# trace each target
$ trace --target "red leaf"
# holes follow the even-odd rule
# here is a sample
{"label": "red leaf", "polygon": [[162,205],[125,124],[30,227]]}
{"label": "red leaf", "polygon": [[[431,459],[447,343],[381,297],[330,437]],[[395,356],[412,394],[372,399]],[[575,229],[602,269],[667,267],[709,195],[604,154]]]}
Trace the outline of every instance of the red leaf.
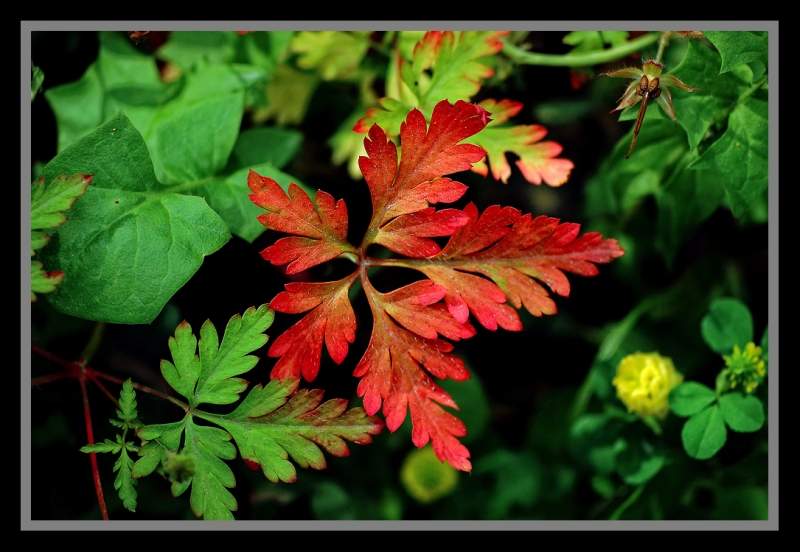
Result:
{"label": "red leaf", "polygon": [[437,457],[443,461],[447,460],[456,469],[470,471],[469,452],[457,439],[467,434],[463,423],[439,405],[458,408],[451,396],[438,386],[422,368],[439,378],[450,377],[458,382],[470,378],[462,359],[450,354],[453,346],[443,340],[423,338],[396,325],[384,311],[373,312],[376,317],[372,335],[367,351],[355,369],[354,376],[362,378],[358,386],[357,395],[364,397],[364,408],[368,415],[373,415],[379,410],[383,401],[383,413],[390,431],[398,430],[410,409],[412,424],[412,441],[418,447],[423,447],[430,439]]}
{"label": "red leaf", "polygon": [[313,381],[319,369],[322,346],[324,342],[331,357],[337,364],[342,362],[348,353],[349,345],[355,341],[356,318],[348,297],[349,288],[355,280],[357,272],[337,282],[320,283],[290,283],[285,285],[286,291],[279,293],[269,306],[278,312],[291,313],[299,313],[314,309],[310,313],[276,339],[269,350],[268,355],[272,357],[281,357],[271,371],[271,379],[302,375],[308,381]]}
{"label": "red leaf", "polygon": [[289,186],[288,194],[271,178],[259,175],[251,170],[248,176],[248,186],[254,193],[249,196],[252,202],[268,211],[258,216],[258,220],[267,228],[299,236],[294,238],[285,238],[262,251],[262,256],[274,264],[290,263],[286,273],[296,273],[334,258],[345,252],[356,252],[355,248],[347,242],[347,232],[348,220],[346,206],[342,200],[336,202],[330,194],[320,190],[316,195],[316,208],[306,193],[298,186],[292,183]]}
{"label": "red leaf", "polygon": [[[518,316],[505,305],[506,299],[518,310],[524,306],[533,316],[556,313],[556,306],[546,290],[537,280],[544,282],[553,292],[568,297],[570,287],[564,271],[590,277],[599,273],[595,263],[607,263],[625,253],[614,239],[603,240],[599,233],[591,232],[578,237],[580,226],[574,223],[559,224],[559,219],[542,216],[532,219],[530,215],[522,215],[514,208],[489,207],[479,219],[475,204],[470,203],[464,211],[470,218],[470,222],[455,233],[440,254],[427,260],[425,264],[412,265],[436,283],[447,287],[445,301],[450,312],[456,320],[465,322],[467,309],[488,329],[495,330],[498,325],[509,330],[521,330]],[[479,274],[491,280],[487,280],[473,274]]]}
{"label": "red leaf", "polygon": [[479,146],[458,143],[482,130],[490,120],[483,108],[460,100],[453,106],[445,100],[435,106],[428,130],[425,118],[419,110],[413,109],[401,127],[400,136],[404,155],[398,166],[396,145],[387,138],[385,132],[378,125],[373,125],[364,141],[367,157],[359,157],[359,165],[371,191],[373,210],[373,222],[370,227],[378,227],[397,216],[418,211],[427,208],[429,202],[450,201],[460,198],[465,189],[464,185],[441,176],[452,173],[468,170],[486,154]]}

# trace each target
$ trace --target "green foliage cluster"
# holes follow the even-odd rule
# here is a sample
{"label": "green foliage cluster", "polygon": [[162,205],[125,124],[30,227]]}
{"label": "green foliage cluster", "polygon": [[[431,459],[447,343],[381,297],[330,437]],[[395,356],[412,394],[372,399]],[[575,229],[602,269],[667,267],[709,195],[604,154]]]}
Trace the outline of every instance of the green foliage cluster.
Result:
{"label": "green foliage cluster", "polygon": [[[136,41],[126,32],[73,34],[96,48],[76,74],[60,78],[44,49],[33,47],[30,105],[52,112],[56,150],[31,161],[31,310],[34,354],[32,384],[42,391],[34,407],[33,450],[86,460],[77,450],[97,457],[100,481],[113,474],[117,497],[99,501],[88,479],[81,513],[43,506],[67,502],[76,489],[38,486],[32,496],[37,515],[46,519],[150,516],[169,519],[300,519],[767,519],[768,344],[766,290],[768,203],[769,37],[766,31],[651,32],[466,33],[447,56],[413,57],[422,31],[361,31],[173,32]],[[274,269],[251,270],[242,250],[253,257],[269,242],[246,183],[251,169],[287,188],[292,181],[312,196],[329,181],[344,196],[364,187],[357,166],[365,136],[353,130],[366,117],[398,126],[412,106],[424,111],[443,99],[477,101],[506,97],[524,100],[519,122],[545,126],[577,168],[563,186],[535,186],[514,170],[506,185],[475,173],[460,175],[483,205],[510,204],[570,220],[618,241],[627,252],[599,277],[573,283],[573,294],[553,318],[523,317],[524,332],[492,335],[463,353],[472,379],[441,384],[459,405],[473,456],[473,474],[463,474],[411,447],[409,418],[395,433],[382,432],[382,421],[337,398],[322,402],[322,391],[302,389],[297,379],[270,380],[262,361],[269,327],[284,324],[265,303],[287,279]],[[668,394],[671,414],[661,422],[625,411],[611,382],[621,359],[637,351],[657,351],[672,358],[685,380]],[[625,85],[596,75],[651,57],[663,59],[666,70],[698,91],[672,90],[676,124],[653,105],[647,110],[633,154],[626,161],[638,105],[609,116]],[[116,419],[94,431],[112,437],[80,447],[88,411],[46,391],[64,376],[95,386],[116,404]],[[603,128],[601,141],[570,147],[570,139],[594,127]],[[246,299],[211,312],[216,298],[247,290]],[[214,258],[223,258],[222,277],[203,279]],[[230,318],[221,338],[210,319],[218,315]],[[139,345],[135,355],[124,350],[124,334]],[[189,491],[189,500],[163,501],[167,486],[176,498]],[[47,32],[32,35],[33,45],[54,40]],[[121,385],[119,396],[106,390],[100,379]],[[503,44],[497,52],[481,49],[494,37]],[[197,337],[187,320],[205,318]],[[77,422],[53,411],[78,413]],[[510,121],[496,128],[513,135]],[[54,361],[66,369],[53,375]]]}

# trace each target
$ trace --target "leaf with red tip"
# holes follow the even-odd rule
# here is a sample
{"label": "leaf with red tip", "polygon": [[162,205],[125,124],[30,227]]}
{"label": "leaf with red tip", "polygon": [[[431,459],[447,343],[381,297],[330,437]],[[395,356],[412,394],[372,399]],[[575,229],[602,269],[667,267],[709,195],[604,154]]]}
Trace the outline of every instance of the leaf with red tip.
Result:
{"label": "leaf with red tip", "polygon": [[384,425],[380,418],[367,416],[363,408],[358,407],[347,410],[347,401],[343,399],[332,399],[322,403],[323,391],[299,389],[299,378],[287,378],[282,380],[273,379],[267,386],[256,385],[241,404],[231,413],[223,416],[215,417],[213,421],[228,431],[233,437],[245,462],[252,469],[260,469],[270,481],[292,482],[296,480],[296,470],[289,458],[302,468],[324,469],[327,464],[322,450],[336,457],[348,456],[350,452],[346,441],[362,444],[372,443],[372,437],[381,431]]}
{"label": "leaf with red tip", "polygon": [[[480,135],[475,137],[473,141],[485,149],[491,170],[492,177],[506,184],[511,173],[511,169],[506,158],[506,151],[520,156],[516,163],[526,181],[538,185],[543,182],[551,186],[560,186],[568,180],[574,165],[569,159],[558,158],[564,147],[553,141],[541,141],[548,131],[541,125],[498,126],[519,112],[523,104],[507,100],[497,102],[491,98],[479,103],[492,115],[492,122]],[[484,176],[490,171],[484,161],[475,165],[472,170]]]}
{"label": "leaf with red tip", "polygon": [[258,216],[258,220],[269,229],[292,234],[297,237],[286,238],[262,251],[262,256],[274,264],[288,264],[287,273],[296,273],[337,257],[343,253],[357,251],[347,240],[348,216],[343,200],[335,201],[331,195],[323,191],[318,191],[315,198],[316,206],[302,189],[293,183],[289,185],[288,193],[283,190],[277,182],[268,177],[262,176],[251,170],[248,176],[248,186],[254,192],[248,197],[257,205],[268,212]]}
{"label": "leaf with red tip", "polygon": [[272,357],[281,357],[271,371],[271,379],[301,376],[308,381],[313,381],[319,370],[322,347],[324,342],[331,357],[337,364],[342,362],[348,353],[349,345],[355,341],[356,320],[348,295],[349,288],[356,279],[357,272],[337,282],[318,283],[290,283],[285,286],[286,290],[278,294],[269,305],[276,311],[295,314],[311,310],[311,312],[275,340],[269,350],[268,355]]}

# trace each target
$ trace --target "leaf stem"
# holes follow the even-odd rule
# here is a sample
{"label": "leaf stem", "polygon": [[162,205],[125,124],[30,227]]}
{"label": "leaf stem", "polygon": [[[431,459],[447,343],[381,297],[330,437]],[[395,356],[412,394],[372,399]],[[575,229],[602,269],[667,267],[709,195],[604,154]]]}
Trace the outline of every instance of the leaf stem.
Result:
{"label": "leaf stem", "polygon": [[549,54],[530,52],[519,47],[508,43],[504,44],[502,52],[512,60],[520,64],[549,66],[568,67],[586,67],[614,61],[634,53],[643,48],[660,40],[662,33],[658,32],[652,32],[622,44],[608,49],[578,54]]}
{"label": "leaf stem", "polygon": [[645,487],[645,483],[637,487],[629,496],[612,514],[609,518],[609,520],[618,520],[622,513],[638,499]]}
{"label": "leaf stem", "polygon": [[103,322],[99,322],[94,325],[90,338],[81,355],[81,357],[84,361],[85,364],[88,364],[99,346],[106,328],[106,324]]}

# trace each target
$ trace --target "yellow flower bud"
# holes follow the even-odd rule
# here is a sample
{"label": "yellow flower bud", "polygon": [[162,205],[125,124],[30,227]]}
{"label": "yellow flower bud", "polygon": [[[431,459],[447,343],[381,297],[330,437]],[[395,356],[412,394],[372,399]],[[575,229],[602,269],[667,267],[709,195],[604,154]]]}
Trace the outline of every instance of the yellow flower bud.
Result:
{"label": "yellow flower bud", "polygon": [[617,368],[617,372],[612,382],[616,389],[618,398],[625,404],[629,412],[635,413],[642,418],[653,416],[659,419],[664,419],[669,411],[668,396],[670,391],[683,381],[683,375],[676,370],[671,359],[655,353],[644,353],[638,352],[624,357]]}
{"label": "yellow flower bud", "polygon": [[749,342],[745,347],[743,352],[738,345],[735,345],[731,356],[722,355],[727,368],[723,372],[728,381],[731,389],[735,389],[739,383],[742,385],[747,393],[752,393],[763,380],[766,374],[766,368],[764,360],[760,359],[762,352],[761,347],[756,346],[754,342]]}

